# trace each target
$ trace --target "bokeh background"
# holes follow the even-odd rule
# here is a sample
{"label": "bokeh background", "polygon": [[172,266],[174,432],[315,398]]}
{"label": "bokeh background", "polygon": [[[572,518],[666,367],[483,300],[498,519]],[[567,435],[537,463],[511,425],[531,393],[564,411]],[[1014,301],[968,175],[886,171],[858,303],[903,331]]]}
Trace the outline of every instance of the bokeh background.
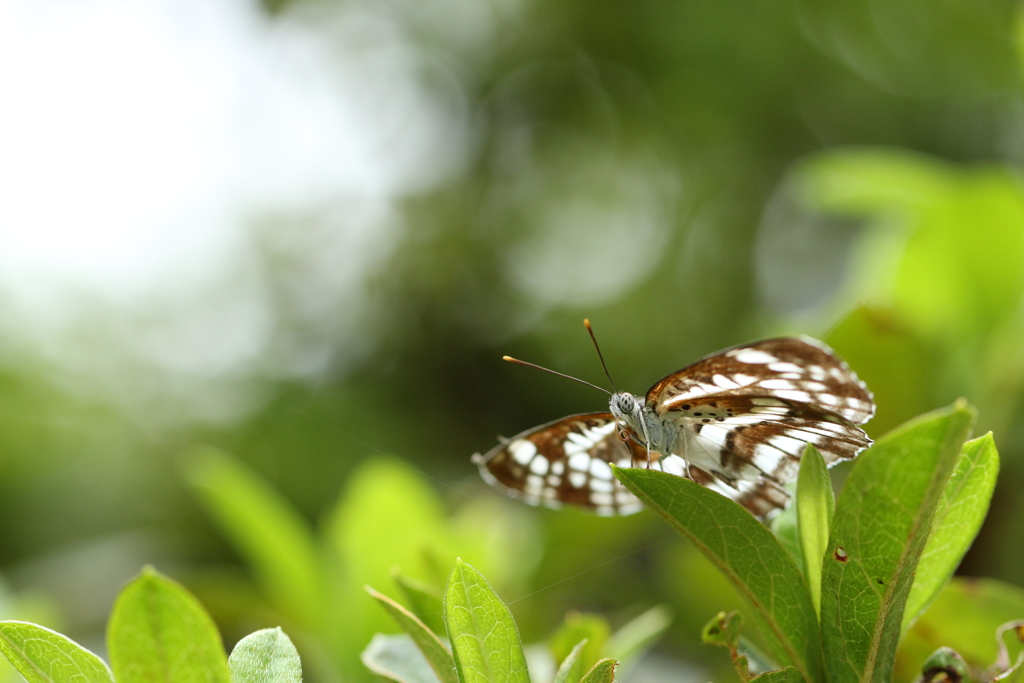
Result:
{"label": "bokeh background", "polygon": [[671,608],[674,623],[635,680],[709,680],[727,658],[698,642],[700,625],[737,599],[698,555],[649,514],[614,520],[528,508],[500,497],[481,483],[468,457],[521,430],[567,414],[601,409],[606,399],[592,389],[499,361],[508,353],[602,384],[604,379],[581,319],[591,318],[617,385],[641,394],[655,380],[718,348],[769,335],[803,333],[823,338],[845,357],[875,392],[879,413],[867,430],[876,438],[910,417],[965,396],[981,410],[976,433],[993,430],[1004,461],[991,516],[959,572],[1024,586],[1019,549],[1024,527],[1024,96],[1021,6],[1012,0],[677,1],[475,0],[0,0],[0,575],[0,616],[36,620],[101,651],[105,618],[117,589],[147,562],[186,583],[214,613],[229,643],[255,628],[280,624],[299,642],[310,682],[368,681],[357,654],[388,621],[360,590],[365,582],[393,594],[390,569],[436,584],[458,554],[476,563],[510,602],[528,643],[550,637],[568,609],[601,614],[616,626],[655,604]]}

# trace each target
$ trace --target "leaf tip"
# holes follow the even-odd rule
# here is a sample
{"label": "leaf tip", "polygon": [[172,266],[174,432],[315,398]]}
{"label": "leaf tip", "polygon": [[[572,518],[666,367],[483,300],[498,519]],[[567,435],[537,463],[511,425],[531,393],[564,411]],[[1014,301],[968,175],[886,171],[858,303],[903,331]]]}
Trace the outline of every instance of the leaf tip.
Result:
{"label": "leaf tip", "polygon": [[969,416],[973,420],[977,418],[977,409],[972,405],[968,401],[965,397],[961,397],[955,400],[952,407],[953,412],[958,413],[963,413]]}
{"label": "leaf tip", "polygon": [[994,435],[992,431],[989,431],[984,434],[974,439],[974,441],[988,444],[990,443],[994,445]]}
{"label": "leaf tip", "polygon": [[630,468],[624,468],[617,465],[613,463],[609,463],[613,474],[619,481],[625,483],[625,480],[629,479],[628,472],[626,471]]}

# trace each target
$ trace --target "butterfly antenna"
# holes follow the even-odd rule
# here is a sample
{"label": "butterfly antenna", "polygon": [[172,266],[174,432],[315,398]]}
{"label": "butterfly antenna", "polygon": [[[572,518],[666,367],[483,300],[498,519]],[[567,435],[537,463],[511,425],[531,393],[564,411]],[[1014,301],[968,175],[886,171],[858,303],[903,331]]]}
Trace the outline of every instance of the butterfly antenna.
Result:
{"label": "butterfly antenna", "polygon": [[599,390],[609,395],[612,393],[605,389],[596,385],[581,379],[562,373],[531,363],[508,356],[503,356],[503,360],[510,362],[537,369],[565,378],[578,382]]}
{"label": "butterfly antenna", "polygon": [[614,391],[617,393],[617,390],[608,370],[591,325],[589,319],[584,319],[584,324],[592,340],[599,357],[603,369]]}

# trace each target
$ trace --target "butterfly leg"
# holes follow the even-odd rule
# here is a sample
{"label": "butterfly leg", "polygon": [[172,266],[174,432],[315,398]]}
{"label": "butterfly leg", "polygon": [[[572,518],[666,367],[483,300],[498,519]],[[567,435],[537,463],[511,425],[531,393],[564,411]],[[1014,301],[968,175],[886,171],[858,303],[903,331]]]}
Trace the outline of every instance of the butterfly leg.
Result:
{"label": "butterfly leg", "polygon": [[619,440],[626,444],[630,455],[630,467],[634,467],[636,460],[633,448],[628,444],[634,440],[632,431],[625,426],[619,425],[621,424],[616,420],[615,427]]}
{"label": "butterfly leg", "polygon": [[738,484],[738,480],[736,477],[728,475],[719,471],[713,471],[713,475],[718,479],[727,485],[731,488],[735,490],[739,490]]}
{"label": "butterfly leg", "polygon": [[644,440],[645,442],[647,459],[646,468],[651,469],[652,460],[651,455],[651,440],[646,421],[642,419],[639,422],[644,434]]}

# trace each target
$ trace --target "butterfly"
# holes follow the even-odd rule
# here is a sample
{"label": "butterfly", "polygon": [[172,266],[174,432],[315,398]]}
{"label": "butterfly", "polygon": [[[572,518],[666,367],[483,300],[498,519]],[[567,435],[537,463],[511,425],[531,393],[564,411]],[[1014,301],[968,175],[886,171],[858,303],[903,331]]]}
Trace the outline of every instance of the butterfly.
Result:
{"label": "butterfly", "polygon": [[644,505],[614,478],[609,463],[624,467],[648,467],[690,479],[736,501],[761,519],[787,504],[790,495],[783,485],[795,480],[805,445],[814,444],[828,465],[852,458],[873,442],[859,426],[872,418],[875,408],[871,392],[842,359],[823,343],[807,336],[769,339],[726,349],[705,357],[655,383],[643,398],[627,392],[611,393],[608,411],[573,415],[533,428],[506,440],[485,454],[472,456],[485,480],[530,504],[557,508],[565,504],[580,506],[604,516],[633,514]]}

